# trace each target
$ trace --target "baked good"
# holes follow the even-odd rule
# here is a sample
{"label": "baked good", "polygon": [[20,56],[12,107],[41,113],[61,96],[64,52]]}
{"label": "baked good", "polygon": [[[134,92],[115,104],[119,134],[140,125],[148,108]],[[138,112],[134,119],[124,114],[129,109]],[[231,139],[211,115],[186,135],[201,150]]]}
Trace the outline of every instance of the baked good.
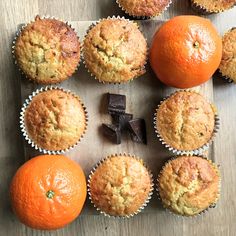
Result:
{"label": "baked good", "polygon": [[137,77],[138,77],[145,73],[145,68],[144,66],[146,62],[147,52],[147,43],[144,37],[140,31],[137,23],[121,18],[109,18],[107,19],[103,19],[90,29],[85,37],[83,47],[83,54],[85,65],[92,75],[101,82],[117,83],[130,81]]}
{"label": "baked good", "polygon": [[130,156],[123,154],[118,155],[114,155],[102,161],[91,174],[89,178],[89,192],[92,203],[94,204],[96,208],[107,215],[114,216],[128,217],[138,213],[146,204],[148,201],[152,192],[152,178],[148,170],[144,165],[142,161]]}
{"label": "baked good", "polygon": [[128,14],[131,16],[142,17],[152,17],[160,15],[163,11],[167,9],[167,8],[171,3],[173,1],[169,0],[117,0],[117,2],[122,9]]}
{"label": "baked good", "polygon": [[39,92],[38,94],[34,96],[26,107],[23,113],[24,129],[30,141],[31,141],[38,147],[44,150],[53,151],[58,151],[65,150],[69,148],[74,146],[78,142],[85,132],[87,123],[86,125],[87,120],[85,108],[79,98],[68,91],[63,90],[58,88],[53,89]]}
{"label": "baked good", "polygon": [[160,137],[166,144],[175,149],[183,151],[192,151],[198,149],[202,147],[210,141],[213,135],[215,128],[215,111],[213,107],[203,96],[196,92],[192,91],[178,91],[162,102],[157,110],[156,117],[156,123],[155,127],[156,131]]}
{"label": "baked good", "polygon": [[225,34],[222,39],[223,47],[222,59],[219,67],[219,71],[223,77],[227,79],[236,83],[236,62],[235,58],[236,52],[236,28],[233,28]]}
{"label": "baked good", "polygon": [[209,0],[189,0],[191,1],[191,5],[194,10],[200,13],[205,14],[217,13],[222,12],[231,8],[235,6],[236,5],[236,1],[234,0],[213,0],[215,1]]}
{"label": "baked good", "polygon": [[180,156],[175,159],[167,162],[161,171],[158,178],[158,189],[159,195],[164,206],[169,209],[174,213],[186,216],[192,216],[200,213],[216,203],[219,197],[220,191],[220,174],[218,168],[209,160],[196,156]]}
{"label": "baked good", "polygon": [[41,18],[37,16],[34,22],[28,24],[21,31],[16,40],[13,53],[17,63],[22,72],[26,75],[27,78],[41,84],[52,84],[61,82],[69,78],[76,70],[80,60],[80,44],[76,32],[67,24],[61,21],[54,19]]}

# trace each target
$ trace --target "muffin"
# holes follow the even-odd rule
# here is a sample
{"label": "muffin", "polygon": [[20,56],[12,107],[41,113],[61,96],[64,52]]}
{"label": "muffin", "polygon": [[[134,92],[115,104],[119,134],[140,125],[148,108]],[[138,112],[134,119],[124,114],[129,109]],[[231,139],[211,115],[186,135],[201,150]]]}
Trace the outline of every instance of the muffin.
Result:
{"label": "muffin", "polygon": [[189,0],[191,1],[191,5],[193,9],[199,13],[206,14],[217,13],[222,12],[231,8],[235,6],[236,4],[235,0],[213,0],[215,1],[209,0]]}
{"label": "muffin", "polygon": [[128,14],[131,16],[138,17],[152,17],[160,15],[163,11],[167,9],[167,7],[171,4],[171,0],[117,0],[117,2],[122,9],[123,10]]}
{"label": "muffin", "polygon": [[46,89],[37,90],[25,103],[22,109],[21,118],[22,130],[24,135],[30,144],[37,149],[45,153],[52,154],[56,153],[57,154],[61,153],[75,146],[83,136],[85,132],[87,124],[87,113],[84,106],[79,97],[76,96],[68,91],[58,88],[50,88],[46,87]]}
{"label": "muffin", "polygon": [[193,216],[198,214],[204,211],[210,207],[214,207],[219,197],[220,193],[220,174],[217,166],[215,165],[209,160],[196,156],[180,156],[175,159],[168,161],[163,168],[160,173],[158,177],[158,193],[164,207],[168,209],[177,214],[185,216]]}
{"label": "muffin", "polygon": [[233,28],[224,35],[222,40],[223,44],[223,48],[222,59],[219,67],[219,71],[223,77],[227,79],[229,81],[234,81],[232,82],[236,83],[236,62],[235,58],[236,52],[236,28]]}
{"label": "muffin", "polygon": [[76,70],[80,60],[80,44],[77,35],[69,25],[61,21],[54,19],[42,19],[38,16],[36,16],[35,21],[25,26],[21,31],[17,37],[13,47],[13,54],[21,71],[31,80],[41,84],[52,84],[61,82],[69,78]]}
{"label": "muffin", "polygon": [[89,183],[88,185],[90,198],[95,207],[102,213],[109,216],[129,217],[141,211],[146,205],[151,197],[152,191],[153,189],[152,176],[143,163],[142,160],[139,160],[132,156],[124,154],[114,155],[106,158],[97,165],[91,173],[89,177]]}
{"label": "muffin", "polygon": [[211,141],[214,134],[216,132],[217,126],[215,111],[214,107],[201,95],[199,93],[192,91],[181,91],[177,91],[168,98],[161,103],[158,108],[155,115],[155,129],[158,136],[162,143],[166,145],[171,151],[177,152],[177,154],[190,153],[199,153],[201,149],[206,149]]}
{"label": "muffin", "polygon": [[85,37],[83,47],[84,64],[92,75],[101,82],[115,83],[126,82],[140,76],[145,73],[145,66],[147,55],[147,43],[137,24],[122,18],[110,18],[106,19],[103,19],[90,29]]}

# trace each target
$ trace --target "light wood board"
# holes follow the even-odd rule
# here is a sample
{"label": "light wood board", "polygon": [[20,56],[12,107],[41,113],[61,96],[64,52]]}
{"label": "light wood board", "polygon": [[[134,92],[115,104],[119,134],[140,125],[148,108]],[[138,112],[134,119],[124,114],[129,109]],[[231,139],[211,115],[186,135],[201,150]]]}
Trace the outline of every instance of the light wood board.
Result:
{"label": "light wood board", "polygon": [[[211,151],[214,156],[215,161],[221,165],[222,183],[222,194],[217,208],[202,216],[192,219],[182,219],[166,213],[153,199],[155,212],[148,214],[141,214],[129,220],[121,220],[111,219],[100,216],[86,215],[86,213],[64,229],[50,232],[40,231],[30,229],[21,224],[11,211],[8,194],[8,187],[11,179],[16,170],[25,160],[23,149],[22,135],[19,131],[18,123],[19,119],[19,109],[21,105],[19,75],[12,62],[11,53],[11,41],[19,24],[31,20],[36,14],[45,15],[53,15],[70,21],[95,20],[115,14],[123,15],[122,11],[116,6],[115,1],[107,0],[73,0],[69,1],[61,0],[42,1],[23,0],[19,1],[13,0],[6,1],[0,0],[0,8],[2,13],[0,16],[0,25],[1,29],[0,40],[0,46],[1,50],[0,59],[0,72],[1,76],[0,85],[0,164],[1,168],[0,175],[0,235],[90,235],[195,235],[231,235],[235,235],[236,229],[235,221],[236,215],[236,176],[235,172],[236,162],[236,146],[235,129],[236,111],[235,106],[236,102],[235,85],[228,84],[221,80],[214,79],[212,95],[217,106],[221,120],[221,127],[213,145]],[[220,14],[208,16],[217,27],[221,35],[230,28],[236,25],[236,9],[233,9]],[[195,14],[190,10],[188,0],[176,0],[171,6],[159,19],[167,19],[176,15],[185,14]],[[155,95],[152,107],[156,104],[162,96],[168,94],[173,90],[162,87],[162,93]],[[161,148],[163,152],[156,154],[160,156],[161,161],[151,169],[160,169],[160,166],[169,155]],[[136,83],[143,83],[144,78],[139,78]],[[114,92],[118,92],[123,88],[118,88]],[[107,120],[108,116],[104,114],[104,119]],[[129,97],[127,101],[132,101]],[[160,145],[156,139],[156,144]],[[78,85],[82,82],[78,81]]]}
{"label": "light wood board", "polygon": [[[111,84],[103,84],[94,79],[87,71],[82,62],[79,69],[71,78],[57,86],[68,89],[78,95],[82,100],[87,108],[89,120],[88,123],[88,129],[84,137],[78,145],[72,150],[64,154],[79,163],[85,172],[86,176],[88,176],[93,167],[103,158],[109,155],[119,153],[125,153],[134,155],[142,158],[147,165],[151,170],[155,179],[161,167],[166,160],[174,155],[163,147],[156,136],[153,123],[154,113],[161,100],[176,89],[168,88],[159,82],[151,70],[149,65],[146,66],[147,72],[146,74],[126,84],[115,85]],[[147,145],[139,144],[132,142],[128,134],[122,136],[122,141],[120,145],[112,144],[107,138],[103,136],[101,128],[101,123],[111,123],[111,118],[107,111],[107,92],[126,95],[126,100],[127,106],[126,111],[133,114],[135,118],[145,118],[147,129]],[[142,21],[137,21],[148,42],[148,46],[150,46],[153,34],[164,22],[157,20],[146,20]],[[21,91],[22,103],[35,90],[45,86],[35,84],[29,81],[22,74],[21,79]],[[82,21],[77,22],[69,22],[75,29],[82,41],[84,35],[91,24],[96,22]],[[209,100],[213,100],[213,88],[212,81],[194,89],[205,95]],[[155,212],[160,204],[157,200],[155,191],[148,207],[142,212]],[[25,141],[24,146],[26,160],[40,153],[33,148]],[[83,212],[86,213],[97,214],[97,210],[91,209],[91,205],[88,201]],[[210,156],[211,160],[215,157]]]}

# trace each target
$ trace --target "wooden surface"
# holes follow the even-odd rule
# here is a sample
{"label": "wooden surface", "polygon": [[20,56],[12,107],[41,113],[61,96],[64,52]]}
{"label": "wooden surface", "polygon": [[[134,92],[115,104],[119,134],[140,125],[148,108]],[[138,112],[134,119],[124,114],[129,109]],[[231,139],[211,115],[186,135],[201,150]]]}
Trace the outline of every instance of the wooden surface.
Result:
{"label": "wooden surface", "polygon": [[[0,18],[0,46],[1,50],[0,59],[0,72],[1,76],[0,85],[0,164],[1,168],[0,175],[0,235],[11,235],[15,236],[22,235],[169,235],[235,235],[236,227],[235,221],[236,215],[236,175],[235,171],[236,163],[236,140],[235,135],[236,127],[235,123],[236,117],[236,96],[235,91],[236,85],[228,84],[216,77],[213,81],[214,89],[209,95],[214,97],[214,101],[218,108],[221,121],[221,128],[211,150],[212,158],[221,165],[222,181],[222,192],[218,207],[199,217],[188,219],[174,216],[165,212],[160,206],[160,202],[155,202],[156,212],[147,214],[141,214],[131,219],[123,220],[109,219],[102,216],[84,215],[65,228],[57,231],[49,232],[38,231],[27,228],[18,221],[11,211],[8,194],[8,187],[11,179],[16,170],[24,161],[23,141],[18,126],[19,110],[21,105],[19,75],[12,61],[11,54],[11,41],[19,24],[31,20],[35,14],[56,16],[70,21],[89,20],[95,20],[115,14],[123,15],[113,0],[74,0],[70,1],[60,0],[47,0],[33,1],[28,0],[16,1],[11,0],[7,1],[0,0],[1,13]],[[236,8],[225,13],[209,16],[221,34],[236,24]],[[166,19],[178,14],[192,14],[188,4],[188,0],[177,0],[159,19]],[[172,90],[161,86],[162,94],[157,93],[151,102],[153,107],[164,94],[168,94]],[[122,86],[110,90],[123,93],[128,95],[128,102],[132,100],[128,94],[128,90]],[[162,163],[169,154],[162,152],[156,154]],[[149,83],[142,78],[136,82],[142,84]],[[203,88],[211,88],[212,80]],[[161,85],[156,80],[156,87]],[[138,115],[138,111],[131,111]],[[142,90],[147,90],[145,85]],[[160,145],[156,140],[155,145]],[[153,170],[159,166],[153,166]],[[92,85],[96,82],[92,80]],[[147,127],[151,127],[150,122]]]}
{"label": "wooden surface", "polygon": [[[150,65],[146,67],[147,71],[145,75],[127,84],[122,84],[118,85],[98,83],[87,71],[85,67],[81,64],[78,71],[69,79],[57,86],[71,91],[79,95],[87,108],[89,118],[88,129],[84,137],[78,145],[72,150],[64,154],[79,163],[82,167],[87,177],[94,166],[103,158],[111,154],[121,153],[125,152],[142,158],[153,173],[155,180],[164,162],[174,155],[167,151],[159,141],[154,131],[153,119],[155,110],[162,99],[176,90],[173,88],[168,88],[155,78],[151,70]],[[111,117],[107,112],[107,92],[122,94],[126,95],[126,111],[133,114],[135,118],[144,118],[146,122],[147,132],[147,139],[148,145],[139,144],[132,142],[128,134],[122,135],[122,141],[121,145],[112,144],[109,140],[103,137],[101,127],[101,123],[111,123]],[[142,20],[137,22],[147,41],[149,49],[154,32],[163,24],[163,21],[157,20]],[[22,105],[27,97],[35,91],[43,86],[31,82],[23,76],[18,75],[18,78],[21,82],[21,99]],[[78,34],[82,41],[90,25],[95,21],[71,21],[70,23]],[[213,86],[212,81],[210,81],[194,89],[198,91],[213,102]],[[146,213],[155,213],[160,205],[160,203],[157,199],[155,192],[150,202],[143,212]],[[24,141],[25,160],[27,160],[32,157],[41,154]],[[83,210],[83,214],[99,214],[88,201]],[[209,158],[214,160],[214,155],[210,155]],[[91,149],[91,141],[94,143]],[[211,145],[210,151],[213,149]]]}

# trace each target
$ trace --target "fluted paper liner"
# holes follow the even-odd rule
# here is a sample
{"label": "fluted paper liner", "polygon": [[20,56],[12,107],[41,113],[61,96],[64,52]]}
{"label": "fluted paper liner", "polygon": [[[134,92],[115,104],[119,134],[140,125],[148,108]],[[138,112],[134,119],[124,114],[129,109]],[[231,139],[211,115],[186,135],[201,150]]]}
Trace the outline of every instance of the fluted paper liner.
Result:
{"label": "fluted paper liner", "polygon": [[[136,77],[126,81],[116,82],[107,82],[97,78],[89,69],[86,64],[86,62],[84,58],[84,41],[86,38],[90,30],[97,25],[102,21],[108,19],[117,19],[124,20],[128,22],[133,22],[133,23],[138,25],[138,28],[143,35],[147,43],[147,39],[144,35],[140,29],[139,24],[131,20],[124,18],[126,17],[114,16],[110,17],[110,16],[106,18],[102,18],[97,21],[96,22],[91,24],[88,29],[87,28],[86,34],[82,43],[81,49],[82,55],[83,63],[86,69],[90,75],[90,76],[94,78],[101,83],[106,84],[127,84],[137,78],[139,77]],[[146,68],[148,57],[148,53],[149,49],[147,44],[146,60],[142,68],[143,69],[144,69],[146,73],[146,71],[145,66]]]}
{"label": "fluted paper liner", "polygon": [[[15,55],[15,52],[16,42],[22,31],[30,24],[35,22],[37,20],[33,20],[28,23],[21,26],[21,28],[17,31],[15,36],[12,42],[12,49],[11,51],[14,62],[14,63],[19,71],[21,75],[22,75],[26,78],[32,82],[39,84],[49,85],[52,84],[56,85],[70,78],[78,69],[80,65],[81,61],[81,53],[82,55],[81,46],[81,42],[79,41],[80,45],[80,58],[77,66],[72,74],[65,79],[61,81],[54,83],[39,83],[37,82],[33,79],[27,76],[21,68],[19,64],[18,63],[17,59]],[[78,40],[81,40],[80,39],[75,29],[69,23],[69,22],[63,20],[53,16],[43,16],[39,18],[42,19],[54,19],[60,21],[64,23],[69,27],[76,33]],[[38,15],[34,18],[36,19],[36,18]]]}
{"label": "fluted paper liner", "polygon": [[[39,151],[45,154],[49,154],[49,155],[53,154],[54,155],[58,154],[62,154],[76,147],[81,140],[84,136],[86,132],[88,124],[88,115],[87,110],[85,106],[79,97],[73,93],[69,90],[66,90],[62,88],[53,86],[46,86],[48,87],[43,87],[40,89],[38,89],[31,94],[25,101],[21,109],[20,116],[20,128],[22,132],[23,136],[28,143],[29,144],[34,148]],[[49,90],[60,90],[68,94],[70,94],[74,96],[74,97],[78,99],[84,110],[85,116],[85,128],[82,135],[80,137],[78,141],[73,145],[68,147],[68,148],[60,150],[49,150],[42,148],[35,143],[34,140],[29,137],[25,124],[25,113],[27,109],[33,98],[42,92],[48,91]]]}
{"label": "fluted paper liner", "polygon": [[[176,155],[200,155],[206,151],[207,150],[208,150],[215,137],[218,132],[220,124],[220,120],[217,114],[215,112],[215,124],[213,132],[211,137],[209,141],[205,144],[199,148],[192,150],[180,150],[173,147],[165,142],[158,130],[158,125],[157,116],[158,110],[162,103],[169,98],[174,95],[174,94],[179,92],[180,91],[176,91],[163,99],[158,106],[155,113],[154,114],[154,126],[155,132],[159,140],[168,150]],[[199,93],[193,90],[182,90],[185,91]]]}
{"label": "fluted paper liner", "polygon": [[141,20],[152,19],[158,16],[159,16],[165,12],[169,7],[172,3],[172,0],[171,0],[167,6],[160,12],[155,15],[151,16],[138,16],[130,14],[127,10],[120,5],[119,0],[116,0],[116,2],[121,9],[128,15],[132,17],[140,20],[141,18]]}
{"label": "fluted paper liner", "polygon": [[[119,153],[121,154],[116,154],[110,155],[103,159],[98,162],[93,168],[90,173],[88,178],[88,182],[87,186],[88,188],[88,192],[89,198],[94,207],[100,213],[108,217],[117,218],[129,218],[134,216],[141,212],[146,207],[150,200],[152,196],[154,188],[153,177],[152,173],[151,172],[147,166],[143,162],[143,160],[133,155],[124,153]],[[121,156],[122,154],[122,156],[131,157],[139,161],[140,163],[141,161],[143,165],[147,170],[148,172],[150,177],[151,183],[149,194],[147,198],[137,211],[129,215],[123,216],[116,216],[110,215],[99,208],[98,208],[92,200],[91,194],[90,187],[91,180],[97,168],[110,158],[117,156]]]}
{"label": "fluted paper liner", "polygon": [[[171,214],[180,218],[180,217],[187,218],[191,218],[199,216],[209,211],[209,209],[214,208],[216,208],[217,203],[219,199],[221,190],[221,180],[220,171],[219,169],[220,165],[218,165],[213,162],[205,156],[203,155],[181,155],[177,156],[174,156],[165,162],[166,163],[162,166],[161,170],[158,175],[157,179],[156,190],[158,199],[160,200],[163,207],[164,208],[165,208],[167,212]],[[159,192],[159,179],[163,171],[167,164],[168,164],[172,161],[179,158],[181,156],[187,156],[191,157],[192,156],[196,156],[202,158],[206,160],[212,165],[214,166],[214,167],[217,171],[219,175],[219,181],[218,192],[217,197],[214,203],[213,203],[208,207],[202,211],[194,215],[182,215],[175,212],[171,209],[166,207],[163,203]]]}

